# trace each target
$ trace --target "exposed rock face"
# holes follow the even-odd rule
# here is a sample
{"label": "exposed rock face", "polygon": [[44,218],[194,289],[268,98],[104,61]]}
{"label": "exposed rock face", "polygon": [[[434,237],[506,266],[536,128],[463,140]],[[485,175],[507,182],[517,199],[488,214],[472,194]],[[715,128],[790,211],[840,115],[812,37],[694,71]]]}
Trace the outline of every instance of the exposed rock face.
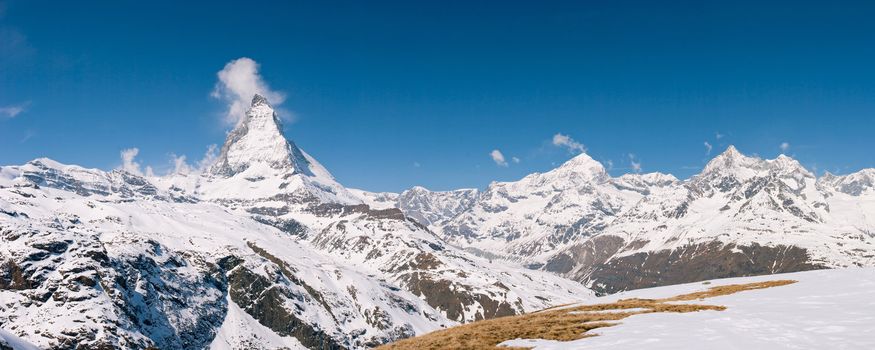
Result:
{"label": "exposed rock face", "polygon": [[615,255],[624,245],[623,239],[615,236],[606,236],[597,236],[578,244],[571,246],[558,254],[554,255],[542,268],[547,271],[565,275],[574,274],[582,274],[574,269],[593,267],[602,264]]}
{"label": "exposed rock face", "polygon": [[[682,182],[666,174],[628,174],[615,178],[608,176],[601,164],[583,154],[546,173],[530,175],[516,182],[493,183],[471,202],[465,201],[462,210],[442,217],[424,206],[407,206],[399,199],[397,206],[410,217],[423,217],[429,228],[455,246],[492,258],[521,262],[531,268],[553,272],[582,282],[603,293],[645,287],[715,278],[832,267],[875,265],[875,215],[867,215],[875,210],[875,170],[869,169],[845,176],[828,175],[818,178],[793,159],[783,155],[771,160],[745,156],[732,146],[705,165],[702,172]],[[419,202],[429,203],[429,192],[421,192]]]}
{"label": "exposed rock face", "polygon": [[316,329],[305,321],[300,319],[292,312],[281,306],[291,300],[304,298],[305,296],[278,287],[265,277],[240,266],[229,272],[228,280],[230,288],[229,293],[231,300],[241,307],[261,324],[282,336],[290,336],[299,340],[301,344],[311,349],[345,349],[326,333]]}
{"label": "exposed rock face", "polygon": [[551,274],[503,264],[495,264],[450,246],[421,223],[406,216],[400,209],[367,205],[378,200],[365,201],[338,183],[317,161],[285,139],[272,108],[263,98],[256,97],[246,119],[230,134],[215,165],[203,174],[177,174],[167,177],[146,177],[122,171],[109,172],[66,165],[42,158],[21,166],[0,167],[0,301],[0,328],[45,349],[274,349],[278,348],[347,349],[367,348],[463,322],[520,313],[577,300],[593,293],[580,284]]}
{"label": "exposed rock face", "polygon": [[[401,281],[411,292],[424,298],[432,307],[445,312],[449,319],[470,319],[474,321],[518,314],[524,308],[520,299],[513,304],[509,303],[506,297],[497,298],[496,294],[490,293],[482,294],[469,287],[446,279],[434,278],[431,274],[424,272],[413,272],[401,275]],[[475,311],[472,315],[466,315],[467,310],[473,305],[480,305],[480,309]]]}
{"label": "exposed rock face", "polygon": [[747,276],[792,272],[826,268],[811,261],[805,249],[791,246],[764,247],[757,244],[746,246],[725,245],[719,242],[713,242],[648,253],[643,252],[625,256],[619,256],[602,263],[594,265],[587,270],[578,271],[578,279],[585,282],[599,293],[613,293],[621,291],[720,278]]}
{"label": "exposed rock face", "polygon": [[430,191],[422,187],[415,187],[401,193],[396,199],[397,205],[404,213],[408,213],[410,217],[427,226],[437,224],[453,218],[457,215],[469,209],[474,203],[479,193],[477,189],[465,189],[443,192],[436,192]]}
{"label": "exposed rock face", "polygon": [[[50,340],[43,344],[44,348],[60,349],[83,348],[113,348],[121,346],[138,349],[153,347],[168,349],[204,348],[211,342],[226,310],[224,298],[225,286],[209,264],[191,257],[173,253],[155,241],[132,239],[122,236],[116,244],[123,244],[127,252],[113,255],[97,237],[80,231],[81,223],[66,226],[23,230],[16,228],[4,230],[2,238],[4,242],[0,255],[6,262],[3,266],[4,278],[0,278],[0,293],[8,302],[0,311],[0,323],[9,331],[25,332],[26,336],[41,335]],[[170,310],[187,310],[187,315],[167,312]]]}

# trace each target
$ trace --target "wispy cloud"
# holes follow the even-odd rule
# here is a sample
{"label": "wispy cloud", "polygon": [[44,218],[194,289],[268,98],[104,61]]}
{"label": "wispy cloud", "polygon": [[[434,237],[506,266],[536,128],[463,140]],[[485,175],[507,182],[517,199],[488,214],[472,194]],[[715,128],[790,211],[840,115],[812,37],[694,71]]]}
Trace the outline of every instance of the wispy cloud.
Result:
{"label": "wispy cloud", "polygon": [[22,103],[0,107],[0,116],[2,116],[9,119],[14,118],[26,110],[30,103],[29,101]]}
{"label": "wispy cloud", "polygon": [[275,107],[283,103],[286,97],[285,93],[271,89],[259,72],[260,65],[255,61],[245,56],[228,62],[222,70],[217,73],[219,80],[210,96],[227,102],[227,109],[225,117],[225,121],[230,124],[235,124],[242,120],[255,94],[259,94],[265,97]]}
{"label": "wispy cloud", "polygon": [[507,167],[508,165],[507,161],[505,159],[504,155],[497,149],[494,150],[490,152],[490,156],[492,159],[498,166]]}
{"label": "wispy cloud", "polygon": [[790,148],[790,144],[787,142],[782,142],[779,147],[780,148],[782,153],[786,153]]}
{"label": "wispy cloud", "polygon": [[513,162],[513,163],[518,164],[521,162],[520,158],[514,156],[514,157],[511,158]]}
{"label": "wispy cloud", "polygon": [[705,140],[704,145],[706,149],[706,155],[710,155],[713,149],[713,148],[712,144],[706,141]]}
{"label": "wispy cloud", "polygon": [[634,154],[630,153],[628,155],[631,169],[637,173],[641,172],[642,168],[641,162],[640,161]]}
{"label": "wispy cloud", "polygon": [[570,153],[581,153],[586,152],[586,147],[582,143],[578,142],[569,136],[559,133],[558,133],[553,136],[552,143],[554,146],[567,148]]}
{"label": "wispy cloud", "polygon": [[715,132],[715,138],[718,140],[723,139],[721,138],[725,137],[725,135],[720,133],[721,132]]}
{"label": "wispy cloud", "polygon": [[175,154],[171,154],[172,170],[170,171],[174,174],[190,174],[194,170],[187,162],[185,155],[178,156]]}
{"label": "wispy cloud", "polygon": [[19,143],[24,143],[28,141],[34,137],[35,135],[36,137],[36,132],[32,130],[26,130],[24,134],[20,140]]}
{"label": "wispy cloud", "polygon": [[210,145],[201,159],[192,165],[188,163],[187,156],[183,155],[170,154],[170,169],[166,175],[181,174],[181,175],[194,174],[200,174],[206,172],[214,164],[217,157],[218,146],[214,144]]}
{"label": "wispy cloud", "polygon": [[418,162],[413,162],[413,167],[416,168],[420,168],[421,166],[422,165]]}
{"label": "wispy cloud", "polygon": [[[209,146],[203,157],[199,161],[192,163],[188,163],[188,157],[184,155],[169,154],[169,164],[158,166],[159,172],[162,176],[178,175],[199,174],[206,172],[214,164],[217,157],[218,146],[214,144]],[[120,155],[122,163],[117,169],[123,170],[138,175],[151,177],[158,176],[152,166],[144,166],[141,162],[137,160],[140,150],[135,147],[121,150]]]}
{"label": "wispy cloud", "polygon": [[212,166],[215,162],[218,157],[218,146],[215,144],[210,144],[208,148],[201,160],[197,164],[196,169],[198,173],[202,173],[208,170],[208,168]]}

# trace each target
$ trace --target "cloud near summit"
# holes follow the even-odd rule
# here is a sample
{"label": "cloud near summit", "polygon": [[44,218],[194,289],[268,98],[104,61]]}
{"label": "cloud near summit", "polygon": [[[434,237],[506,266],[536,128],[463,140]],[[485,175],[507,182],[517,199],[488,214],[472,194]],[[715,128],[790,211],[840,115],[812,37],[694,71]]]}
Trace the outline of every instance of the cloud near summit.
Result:
{"label": "cloud near summit", "polygon": [[575,140],[569,136],[560,133],[556,133],[552,139],[552,143],[554,146],[566,148],[570,153],[575,154],[582,153],[586,152],[586,147],[581,143]]}
{"label": "cloud near summit", "polygon": [[259,72],[260,65],[255,61],[246,57],[241,57],[227,63],[224,68],[217,73],[218,81],[210,96],[227,102],[227,110],[225,114],[225,122],[232,125],[237,124],[244,117],[253,97],[257,93],[265,97],[275,107],[283,103],[286,96],[284,92],[272,90],[263,78]]}

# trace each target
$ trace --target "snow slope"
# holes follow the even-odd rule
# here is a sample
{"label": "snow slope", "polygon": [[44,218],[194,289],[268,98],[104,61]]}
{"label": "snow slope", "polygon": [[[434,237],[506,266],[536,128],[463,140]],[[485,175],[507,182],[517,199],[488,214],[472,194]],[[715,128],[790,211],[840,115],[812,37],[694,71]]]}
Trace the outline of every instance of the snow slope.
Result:
{"label": "snow slope", "polygon": [[767,276],[714,280],[708,285],[697,283],[637,290],[594,299],[586,303],[593,304],[628,298],[663,298],[698,291],[714,286],[783,279],[798,280],[795,284],[759,290],[747,291],[693,302],[727,306],[725,311],[702,311],[691,313],[656,313],[635,315],[621,321],[618,326],[595,329],[597,336],[570,342],[519,339],[501,343],[506,346],[533,347],[538,350],[563,349],[692,349],[705,347],[716,350],[733,349],[875,349],[875,285],[875,268],[850,268],[782,274]]}
{"label": "snow slope", "polygon": [[473,320],[521,313],[593,295],[578,283],[548,273],[490,261],[451,247],[421,224],[404,216],[398,209],[375,209],[334,180],[327,170],[283,136],[274,111],[257,95],[246,119],[231,132],[216,163],[204,174],[175,174],[165,178],[145,177],[119,170],[107,172],[38,159],[23,165],[0,167],[0,328],[41,348],[215,349],[271,349],[279,346],[334,349],[362,349]]}
{"label": "snow slope", "polygon": [[842,176],[828,175],[818,178],[795,160],[785,155],[770,159],[746,156],[732,146],[710,161],[701,173],[682,181],[665,174],[627,174],[613,179],[602,165],[584,153],[550,171],[528,175],[518,181],[492,183],[486,190],[458,198],[450,197],[454,192],[430,192],[417,187],[408,191],[416,196],[399,196],[396,205],[410,217],[418,218],[451,244],[479,255],[521,263],[531,268],[549,271],[580,281],[600,292],[610,293],[624,290],[716,278],[854,266],[875,266],[875,179],[875,170],[869,169]]}

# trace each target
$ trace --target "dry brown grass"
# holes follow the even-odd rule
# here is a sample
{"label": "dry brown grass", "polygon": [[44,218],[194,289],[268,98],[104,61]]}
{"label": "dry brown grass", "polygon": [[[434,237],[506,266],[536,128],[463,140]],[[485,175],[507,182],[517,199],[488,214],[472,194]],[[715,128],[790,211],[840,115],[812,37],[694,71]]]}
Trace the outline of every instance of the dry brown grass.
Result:
{"label": "dry brown grass", "polygon": [[[506,347],[496,347],[502,342],[514,339],[544,339],[560,341],[572,341],[596,335],[587,332],[594,329],[618,325],[618,321],[633,315],[660,312],[669,312],[682,313],[709,310],[721,311],[726,309],[725,305],[673,304],[671,302],[698,300],[740,292],[786,285],[797,282],[790,280],[771,281],[710,287],[708,290],[659,299],[625,299],[610,303],[578,306],[564,308],[554,307],[532,313],[486,320],[437,331],[417,337],[400,341],[377,348],[384,350],[416,349],[429,350],[496,349],[510,349]],[[597,312],[610,309],[612,312]]]}

